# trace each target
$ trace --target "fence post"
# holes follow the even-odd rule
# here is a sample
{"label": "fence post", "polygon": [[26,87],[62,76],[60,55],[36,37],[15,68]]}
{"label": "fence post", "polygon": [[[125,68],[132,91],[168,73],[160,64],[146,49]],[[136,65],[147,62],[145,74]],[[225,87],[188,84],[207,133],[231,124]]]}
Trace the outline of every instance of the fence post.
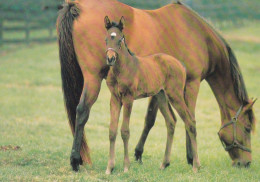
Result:
{"label": "fence post", "polygon": [[49,26],[49,38],[51,39],[53,36],[52,26],[50,24]]}
{"label": "fence post", "polygon": [[25,25],[25,40],[28,45],[30,41],[29,38],[30,34],[29,19],[29,14],[28,10],[25,10],[25,19],[24,17]]}
{"label": "fence post", "polygon": [[0,18],[0,46],[3,45],[3,20],[4,19]]}

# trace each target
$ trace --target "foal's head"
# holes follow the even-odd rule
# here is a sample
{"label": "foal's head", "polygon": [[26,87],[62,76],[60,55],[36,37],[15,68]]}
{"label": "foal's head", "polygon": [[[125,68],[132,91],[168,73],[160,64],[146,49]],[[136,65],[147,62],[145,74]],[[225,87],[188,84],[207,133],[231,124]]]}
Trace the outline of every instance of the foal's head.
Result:
{"label": "foal's head", "polygon": [[121,17],[119,23],[112,22],[112,24],[110,21],[107,15],[104,20],[105,22],[105,26],[107,30],[107,35],[105,40],[106,42],[107,49],[106,53],[107,59],[107,64],[111,66],[113,66],[118,59],[118,56],[121,52],[122,51],[122,47],[125,46],[125,40],[124,35],[122,31],[124,27],[124,17]]}

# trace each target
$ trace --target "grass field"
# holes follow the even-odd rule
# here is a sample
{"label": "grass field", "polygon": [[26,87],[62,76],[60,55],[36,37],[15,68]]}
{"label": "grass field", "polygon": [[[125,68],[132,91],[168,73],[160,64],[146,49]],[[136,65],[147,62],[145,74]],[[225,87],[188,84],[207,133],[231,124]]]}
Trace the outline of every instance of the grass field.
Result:
{"label": "grass field", "polygon": [[[202,82],[196,110],[199,155],[202,167],[198,174],[193,174],[192,169],[186,162],[184,124],[179,118],[175,132],[171,166],[163,171],[158,170],[162,160],[165,148],[166,138],[166,129],[164,120],[159,113],[155,126],[150,133],[143,156],[143,165],[134,162],[134,149],[142,130],[147,103],[147,99],[140,100],[135,102],[130,126],[131,135],[130,140],[131,167],[129,173],[123,174],[123,145],[120,134],[117,139],[116,152],[116,168],[111,176],[104,175],[108,158],[108,152],[109,100],[110,94],[104,82],[98,99],[91,111],[90,118],[85,128],[91,151],[93,166],[81,166],[79,173],[72,172],[69,162],[70,151],[72,144],[72,136],[68,124],[63,104],[57,47],[55,43],[41,45],[19,46],[4,47],[0,53],[0,146],[11,146],[5,150],[0,148],[0,181],[142,181],[243,181],[260,181],[260,127],[258,123],[255,133],[252,137],[253,163],[249,169],[240,169],[231,167],[231,160],[222,147],[217,135],[220,124],[220,116],[218,107],[214,97],[206,82]],[[232,29],[222,32],[227,38],[235,52],[242,70],[250,97],[260,97],[260,64],[259,60],[260,54],[260,37],[259,32],[260,24],[248,27]],[[256,117],[260,119],[260,100],[254,105]]]}

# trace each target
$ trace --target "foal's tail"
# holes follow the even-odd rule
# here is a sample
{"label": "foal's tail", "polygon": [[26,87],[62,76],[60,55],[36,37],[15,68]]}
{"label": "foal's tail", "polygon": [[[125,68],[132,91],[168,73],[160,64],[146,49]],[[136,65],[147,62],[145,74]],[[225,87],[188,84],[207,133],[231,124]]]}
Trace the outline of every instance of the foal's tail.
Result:
{"label": "foal's tail", "polygon": [[[62,87],[63,91],[64,99],[65,104],[72,133],[74,135],[75,130],[76,114],[76,108],[79,102],[80,98],[83,88],[83,76],[80,68],[78,63],[74,48],[73,40],[72,35],[72,30],[73,22],[79,15],[79,9],[76,3],[70,2],[67,1],[63,8],[59,11],[59,15],[57,21],[57,28],[59,49],[59,53],[61,68]],[[89,153],[89,148],[87,144],[86,138],[84,133],[80,154],[83,161],[91,164],[91,161]]]}

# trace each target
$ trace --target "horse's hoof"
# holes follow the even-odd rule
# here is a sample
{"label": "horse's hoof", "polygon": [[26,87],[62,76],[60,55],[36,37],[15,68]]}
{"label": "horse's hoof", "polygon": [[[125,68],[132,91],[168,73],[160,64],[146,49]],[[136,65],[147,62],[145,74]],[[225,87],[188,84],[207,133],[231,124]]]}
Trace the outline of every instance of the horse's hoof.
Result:
{"label": "horse's hoof", "polygon": [[170,166],[170,163],[162,163],[160,167],[161,170],[163,170],[169,166]]}
{"label": "horse's hoof", "polygon": [[187,156],[187,162],[189,165],[193,165],[193,158],[188,155]]}
{"label": "horse's hoof", "polygon": [[138,160],[141,165],[142,163],[142,156],[143,150],[141,150],[135,149],[135,159],[137,162]]}
{"label": "horse's hoof", "polygon": [[81,161],[79,160],[81,159],[71,158],[71,162],[70,160],[73,171],[77,172],[78,170],[79,172],[79,166]]}
{"label": "horse's hoof", "polygon": [[81,157],[80,158],[79,164],[82,165],[83,165],[83,161]]}

